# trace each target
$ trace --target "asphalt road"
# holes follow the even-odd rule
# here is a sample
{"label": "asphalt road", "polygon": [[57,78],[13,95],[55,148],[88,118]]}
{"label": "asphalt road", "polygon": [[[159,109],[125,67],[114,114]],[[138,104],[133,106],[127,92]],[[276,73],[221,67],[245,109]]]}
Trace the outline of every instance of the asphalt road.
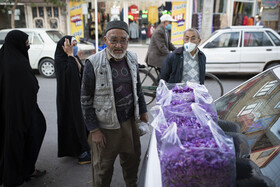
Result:
{"label": "asphalt road", "polygon": [[[37,163],[37,169],[47,169],[47,174],[43,177],[38,179],[34,179],[29,182],[24,184],[23,186],[32,186],[67,187],[83,187],[92,186],[91,165],[78,165],[76,158],[57,158],[57,126],[56,119],[57,121],[56,110],[56,79],[46,79],[37,74],[37,77],[39,81],[40,89],[38,95],[38,102],[40,107],[42,111],[45,116],[47,123],[47,129],[45,137],[40,153]],[[220,76],[226,92],[232,89],[238,85],[242,82],[251,77],[249,76]],[[111,185],[113,187],[120,187],[125,186],[123,181],[121,168],[119,164],[118,160],[116,160],[114,173]],[[142,149],[142,159],[147,149],[148,144],[150,135],[145,135],[141,137]],[[153,103],[147,107],[150,109],[154,104]],[[149,120],[152,121],[152,117],[149,113]]]}
{"label": "asphalt road", "polygon": [[[47,174],[41,178],[31,180],[30,182],[26,183],[21,186],[35,186],[42,187],[46,186],[53,187],[88,187],[92,186],[92,178],[91,165],[78,165],[77,158],[57,158],[57,126],[56,119],[57,121],[56,108],[56,79],[46,79],[37,74],[36,75],[39,81],[40,89],[38,95],[38,102],[47,122],[47,130],[39,156],[37,163],[37,168],[47,170]],[[227,76],[218,76],[222,81],[225,92],[226,92],[234,88],[238,85],[251,77],[252,76],[236,76],[231,75]],[[125,186],[123,179],[121,169],[118,158],[115,163],[115,168],[111,184],[112,187],[120,187]],[[134,47],[130,49],[138,54],[139,62],[143,63],[147,48]],[[141,137],[142,151],[142,159],[147,149],[150,135],[150,134]],[[148,111],[155,104],[153,103],[148,106]],[[152,117],[149,113],[149,120],[152,121]]]}

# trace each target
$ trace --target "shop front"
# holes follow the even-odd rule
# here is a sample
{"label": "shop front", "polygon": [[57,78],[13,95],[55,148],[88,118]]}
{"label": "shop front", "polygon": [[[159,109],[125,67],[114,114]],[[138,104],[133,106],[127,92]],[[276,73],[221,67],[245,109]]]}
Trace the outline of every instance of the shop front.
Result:
{"label": "shop front", "polygon": [[[183,33],[186,28],[195,28],[200,32],[206,28],[203,22],[203,16],[211,16],[212,27],[210,29],[210,34],[216,30],[230,26],[251,25],[255,25],[255,19],[256,14],[263,14],[263,21],[269,20],[265,25],[278,30],[279,4],[279,0],[274,3],[274,8],[271,8],[271,3],[268,3],[269,0],[213,0],[210,13],[207,15],[203,12],[203,8],[210,3],[205,0],[166,1],[162,0],[158,1],[138,0],[137,1],[121,0],[115,1],[111,0],[107,1],[101,0],[92,0],[86,4],[88,4],[88,15],[85,15],[84,20],[84,37],[89,40],[96,43],[98,40],[98,46],[103,46],[103,32],[108,22],[114,20],[121,20],[127,22],[129,26],[129,30],[130,44],[139,45],[148,45],[151,37],[156,28],[160,23],[160,17],[164,14],[169,14],[178,21],[172,23],[172,26],[169,31],[172,43],[176,45],[181,45]],[[265,10],[262,6],[270,4],[270,8]]]}
{"label": "shop front", "polygon": [[169,33],[174,44],[182,44],[182,40],[183,32],[187,27],[191,27],[191,8],[192,4],[191,1],[153,1],[143,0],[135,1],[122,0],[118,1],[97,1],[97,19],[95,12],[95,1],[89,2],[89,15],[84,27],[89,29],[88,36],[84,36],[96,42],[95,38],[98,37],[99,46],[103,46],[103,32],[108,22],[114,20],[121,20],[127,22],[129,26],[129,32],[130,44],[139,45],[148,45],[151,37],[156,28],[160,23],[160,17],[165,14],[169,14],[178,21],[172,24],[172,28],[169,29]]}
{"label": "shop front", "polygon": [[[89,30],[88,34],[85,31],[85,37],[95,42],[97,37],[99,46],[103,46],[103,32],[108,22],[112,20],[121,20],[127,22],[129,25],[129,30],[130,44],[141,45],[148,45],[151,37],[156,28],[160,23],[160,17],[164,14],[169,14],[178,21],[172,23],[172,26],[169,31],[172,43],[176,45],[182,45],[182,41],[183,33],[186,29],[191,27],[195,28],[199,31],[201,31],[203,27],[202,19],[203,13],[203,3],[208,3],[202,0],[168,1],[160,0],[162,1],[150,1],[146,0],[130,1],[126,0],[114,1],[98,1],[93,0],[88,3],[89,11],[88,19],[85,22],[85,29]],[[214,0],[213,9],[213,18],[211,18],[213,21],[211,32],[228,26],[231,18],[227,12],[228,11],[232,1],[222,0]],[[97,8],[97,14],[94,12]]]}

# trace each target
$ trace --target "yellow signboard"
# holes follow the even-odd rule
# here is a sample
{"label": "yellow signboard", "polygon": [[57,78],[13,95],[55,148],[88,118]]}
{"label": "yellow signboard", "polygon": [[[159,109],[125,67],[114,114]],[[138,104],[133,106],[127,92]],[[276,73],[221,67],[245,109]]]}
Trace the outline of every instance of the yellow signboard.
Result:
{"label": "yellow signboard", "polygon": [[70,19],[70,31],[72,36],[75,36],[78,41],[79,41],[79,39],[84,37],[83,17],[82,6],[83,2],[79,1],[81,2],[73,1],[69,1]]}
{"label": "yellow signboard", "polygon": [[177,20],[176,22],[172,22],[171,38],[171,42],[176,45],[182,45],[183,43],[183,34],[186,29],[186,1],[182,2],[172,2],[172,17]]}

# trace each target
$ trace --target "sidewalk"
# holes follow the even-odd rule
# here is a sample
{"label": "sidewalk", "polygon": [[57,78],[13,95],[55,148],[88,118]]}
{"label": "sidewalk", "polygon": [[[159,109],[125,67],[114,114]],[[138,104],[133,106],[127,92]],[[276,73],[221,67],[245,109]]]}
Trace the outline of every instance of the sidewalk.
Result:
{"label": "sidewalk", "polygon": [[136,53],[138,58],[138,62],[139,64],[143,64],[146,65],[145,60],[146,55],[148,50],[149,45],[135,44],[131,44],[129,45],[128,46],[128,51],[131,51]]}

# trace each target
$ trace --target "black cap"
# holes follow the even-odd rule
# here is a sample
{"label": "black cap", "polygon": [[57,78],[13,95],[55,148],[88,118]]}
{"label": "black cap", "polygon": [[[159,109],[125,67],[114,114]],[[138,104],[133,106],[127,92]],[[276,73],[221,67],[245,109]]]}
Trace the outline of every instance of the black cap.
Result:
{"label": "black cap", "polygon": [[110,23],[109,21],[106,27],[104,35],[106,35],[107,32],[112,29],[121,29],[125,31],[129,34],[128,27],[127,23],[126,23],[122,21],[111,21]]}

